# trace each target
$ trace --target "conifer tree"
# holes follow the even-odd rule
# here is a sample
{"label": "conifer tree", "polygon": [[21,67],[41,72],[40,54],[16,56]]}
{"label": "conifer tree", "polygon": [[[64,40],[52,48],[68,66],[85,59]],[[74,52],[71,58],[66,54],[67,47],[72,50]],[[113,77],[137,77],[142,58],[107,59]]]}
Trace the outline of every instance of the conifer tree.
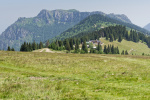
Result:
{"label": "conifer tree", "polygon": [[23,43],[20,48],[20,51],[23,51]]}
{"label": "conifer tree", "polygon": [[70,45],[68,40],[66,40],[66,45],[65,46],[66,50],[70,51],[71,50]]}
{"label": "conifer tree", "polygon": [[106,40],[108,40],[109,36],[108,37],[108,33],[106,33]]}
{"label": "conifer tree", "polygon": [[29,51],[33,51],[31,43],[29,43]]}
{"label": "conifer tree", "polygon": [[28,43],[27,41],[25,46],[27,46],[25,48],[27,49],[24,51],[29,51],[28,44]]}
{"label": "conifer tree", "polygon": [[73,38],[73,44],[76,44],[76,40],[77,42],[76,38]]}
{"label": "conifer tree", "polygon": [[63,42],[63,45],[66,46],[67,40],[66,38]]}
{"label": "conifer tree", "polygon": [[75,42],[75,53],[79,53],[80,51],[79,47],[79,43],[78,38]]}
{"label": "conifer tree", "polygon": [[35,50],[37,49],[37,44],[36,46],[35,40],[32,44],[32,49]]}
{"label": "conifer tree", "polygon": [[118,55],[119,54],[120,54],[118,46],[116,50],[118,51],[116,51]]}
{"label": "conifer tree", "polygon": [[37,48],[35,49],[39,49],[39,44],[37,42]]}
{"label": "conifer tree", "polygon": [[59,46],[59,44],[57,39],[55,43],[58,48]]}
{"label": "conifer tree", "polygon": [[75,50],[78,50],[79,48],[79,42],[77,38],[75,45]]}
{"label": "conifer tree", "polygon": [[121,42],[122,40],[122,36],[120,34],[119,37],[118,42]]}
{"label": "conifer tree", "polygon": [[82,51],[84,51],[84,53],[88,53],[88,49],[87,46],[86,41],[84,41],[82,47]]}
{"label": "conifer tree", "polygon": [[97,50],[100,51],[101,50],[100,43],[98,43]]}
{"label": "conifer tree", "polygon": [[42,49],[43,48],[43,44],[40,40],[39,49]]}
{"label": "conifer tree", "polygon": [[126,40],[130,41],[128,40],[130,40],[128,34],[128,32],[126,32],[125,36]]}
{"label": "conifer tree", "polygon": [[111,48],[111,53],[114,54],[115,54],[115,50],[113,44]]}
{"label": "conifer tree", "polygon": [[121,54],[122,55],[124,55],[124,49]]}
{"label": "conifer tree", "polygon": [[111,53],[111,44],[110,46],[108,45],[107,49],[107,53]]}
{"label": "conifer tree", "polygon": [[15,51],[16,50],[12,47],[11,51]]}
{"label": "conifer tree", "polygon": [[75,49],[73,47],[73,39],[71,37],[70,42],[69,40],[71,50]]}
{"label": "conifer tree", "polygon": [[108,54],[106,44],[104,47],[104,53],[107,54]]}
{"label": "conifer tree", "polygon": [[63,41],[58,41],[59,45],[59,47],[62,47],[63,45]]}
{"label": "conifer tree", "polygon": [[98,43],[97,50],[99,54],[102,54],[102,45],[101,47],[100,43]]}
{"label": "conifer tree", "polygon": [[24,46],[25,50],[23,51],[28,51],[28,45],[26,44],[29,44],[25,42]]}
{"label": "conifer tree", "polygon": [[9,45],[7,51],[11,51],[10,47]]}
{"label": "conifer tree", "polygon": [[55,50],[57,49],[57,47],[55,43],[56,42],[52,42],[49,47]]}
{"label": "conifer tree", "polygon": [[128,51],[126,49],[125,54],[126,55],[128,55]]}
{"label": "conifer tree", "polygon": [[113,42],[114,38],[113,34],[111,34],[110,37],[110,42]]}
{"label": "conifer tree", "polygon": [[133,41],[133,31],[131,29],[130,34],[130,39],[128,40]]}

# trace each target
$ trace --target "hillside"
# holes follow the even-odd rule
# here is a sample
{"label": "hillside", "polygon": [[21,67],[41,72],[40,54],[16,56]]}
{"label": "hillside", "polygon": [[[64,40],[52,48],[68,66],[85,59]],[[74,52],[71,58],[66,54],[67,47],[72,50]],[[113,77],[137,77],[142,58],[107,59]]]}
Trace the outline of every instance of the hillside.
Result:
{"label": "hillside", "polygon": [[39,43],[41,41],[43,42],[56,36],[60,34],[68,29],[72,27],[78,23],[82,20],[91,15],[96,14],[101,14],[127,23],[131,23],[131,21],[124,15],[117,16],[119,15],[110,16],[104,13],[99,11],[93,12],[80,12],[76,10],[54,10],[50,11],[46,10],[42,10],[38,15],[32,18],[20,18],[13,24],[6,29],[0,36],[0,49],[2,49],[6,50],[8,46],[13,47],[17,50],[19,50],[20,45],[25,41],[28,42],[33,42],[35,39],[35,42]]}
{"label": "hillside", "polygon": [[144,25],[144,29],[148,30],[149,32],[150,30],[150,23],[148,24],[145,26]]}
{"label": "hillside", "polygon": [[124,40],[121,42],[116,41],[110,42],[104,38],[100,38],[100,40],[103,44],[104,42],[103,46],[106,45],[110,44],[108,45],[114,45],[116,48],[118,45],[120,53],[123,51],[121,50],[127,50],[131,56],[132,54],[135,55],[142,55],[142,53],[149,55],[150,55],[150,48],[147,48],[149,47],[145,44],[140,42],[136,43],[135,42],[129,41]]}
{"label": "hillside", "polygon": [[130,99],[135,100],[139,99],[140,100],[150,100],[150,85],[149,87],[150,79],[150,57],[146,56],[130,56],[108,55],[97,55],[91,54],[85,55],[77,54],[43,53],[37,53],[29,52],[31,53],[13,52],[6,52],[0,51],[0,94],[0,99],[18,99],[16,100],[25,99],[51,99],[58,100],[63,99],[67,100],[78,99],[87,99],[91,100],[98,99],[112,100],[121,99],[125,100]]}
{"label": "hillside", "polygon": [[127,27],[128,29],[132,29],[136,30],[145,34],[149,33],[148,31],[133,24],[122,22],[124,21],[120,21],[113,18],[108,17],[103,15],[97,14],[93,15],[92,15],[88,17],[83,20],[78,24],[64,32],[57,36],[53,39],[51,39],[51,41],[56,39],[61,40],[66,39],[64,38],[69,38],[82,33],[88,33],[94,31],[99,30],[105,27],[118,25],[122,25]]}

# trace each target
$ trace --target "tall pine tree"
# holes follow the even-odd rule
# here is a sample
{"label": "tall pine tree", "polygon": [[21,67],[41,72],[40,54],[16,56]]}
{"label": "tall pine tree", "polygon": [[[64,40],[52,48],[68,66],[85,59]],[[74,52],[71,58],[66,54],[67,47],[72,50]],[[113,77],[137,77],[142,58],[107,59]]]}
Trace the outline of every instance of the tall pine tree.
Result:
{"label": "tall pine tree", "polygon": [[119,37],[118,42],[121,42],[122,40],[122,36],[120,34]]}
{"label": "tall pine tree", "polygon": [[98,54],[102,54],[102,47],[99,42],[97,48]]}
{"label": "tall pine tree", "polygon": [[71,50],[70,45],[68,39],[66,41],[66,45],[65,46],[66,50],[70,51]]}
{"label": "tall pine tree", "polygon": [[82,45],[82,52],[84,53],[88,53],[88,50],[87,45],[85,40]]}
{"label": "tall pine tree", "polygon": [[74,49],[73,44],[73,39],[71,37],[70,42],[69,40],[71,50],[73,50]]}
{"label": "tall pine tree", "polygon": [[42,49],[43,48],[43,44],[40,40],[39,49]]}
{"label": "tall pine tree", "polygon": [[110,42],[113,42],[114,38],[113,34],[111,34],[110,37]]}
{"label": "tall pine tree", "polygon": [[104,51],[102,51],[106,54],[108,54],[106,44],[104,47]]}
{"label": "tall pine tree", "polygon": [[9,45],[7,51],[11,51],[10,47]]}
{"label": "tall pine tree", "polygon": [[75,50],[79,50],[79,42],[77,38],[75,45]]}
{"label": "tall pine tree", "polygon": [[35,40],[32,44],[32,49],[35,50],[37,49],[37,43],[36,45]]}

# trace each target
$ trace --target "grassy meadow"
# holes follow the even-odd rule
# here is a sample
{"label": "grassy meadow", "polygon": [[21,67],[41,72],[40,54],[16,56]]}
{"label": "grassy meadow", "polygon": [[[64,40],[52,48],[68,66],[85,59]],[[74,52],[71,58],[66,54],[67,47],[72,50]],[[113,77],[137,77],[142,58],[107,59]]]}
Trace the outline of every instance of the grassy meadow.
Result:
{"label": "grassy meadow", "polygon": [[63,53],[29,52],[12,52],[0,51],[0,99],[12,99],[19,100],[23,99],[27,100],[33,99],[38,100],[36,99],[59,100],[117,100],[150,100],[150,56],[132,56],[110,55],[88,54],[67,54]]}
{"label": "grassy meadow", "polygon": [[104,38],[100,38],[100,42],[101,40],[103,44],[104,42],[104,45],[106,45],[110,44],[115,46],[116,48],[118,45],[121,54],[122,50],[127,50],[131,56],[132,54],[135,55],[142,55],[142,53],[147,54],[145,55],[150,55],[150,48],[147,48],[149,47],[145,44],[140,42],[136,43],[131,41],[128,41],[123,39],[122,42],[115,41],[111,42],[110,42]]}

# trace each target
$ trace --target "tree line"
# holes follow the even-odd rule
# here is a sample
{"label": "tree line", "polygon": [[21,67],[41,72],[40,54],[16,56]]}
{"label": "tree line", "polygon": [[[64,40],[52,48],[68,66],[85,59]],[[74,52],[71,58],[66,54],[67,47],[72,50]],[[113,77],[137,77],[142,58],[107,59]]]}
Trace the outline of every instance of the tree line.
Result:
{"label": "tree line", "polygon": [[34,50],[41,49],[43,48],[43,43],[41,41],[39,44],[34,41],[33,43],[28,42],[30,43],[26,42],[25,42],[21,45],[20,50],[21,51],[23,51],[30,52]]}
{"label": "tree line", "polygon": [[[81,40],[77,39],[73,38],[75,39],[69,38],[71,39],[66,39],[63,41],[59,40],[55,40],[57,41],[51,43],[49,46],[49,48],[53,49],[54,50],[61,50],[59,51],[64,50],[66,50],[70,52],[71,51],[73,51],[73,53],[79,53],[83,54],[88,53],[105,54],[121,54],[119,53],[119,49],[118,47],[114,47],[114,45],[110,46],[112,45],[104,46],[104,50],[103,50],[101,45],[100,44],[99,42],[96,48],[93,48],[93,46],[90,46],[90,51],[88,51],[88,49],[87,45],[86,40],[82,40],[81,38]],[[82,45],[81,50],[79,46],[81,43]]]}
{"label": "tree line", "polygon": [[130,32],[127,31],[125,26],[119,25],[115,25],[117,26],[110,26],[97,31],[90,32],[86,33],[88,32],[82,32],[78,35],[71,37],[76,39],[77,37],[79,40],[79,41],[83,42],[85,39],[86,41],[93,40],[97,40],[95,39],[99,40],[100,37],[104,37],[111,42],[116,41],[114,40],[118,40],[118,42],[120,42],[124,39],[128,41],[139,42],[140,39],[141,41],[146,43],[150,49],[150,36],[144,35],[144,34],[131,29]]}
{"label": "tree line", "polygon": [[[115,25],[117,26],[110,26],[97,31],[89,32],[87,33],[83,32],[77,35],[70,38],[69,38],[62,40],[57,40],[50,43],[49,42],[48,40],[46,43],[46,47],[48,47],[52,49],[62,51],[62,50],[66,50],[70,52],[70,51],[74,51],[74,53],[88,53],[88,49],[87,46],[86,41],[93,40],[99,40],[100,37],[104,37],[111,42],[115,41],[113,40],[118,40],[118,42],[121,42],[123,38],[124,39],[129,40],[127,41],[139,42],[140,39],[143,42],[147,43],[148,47],[150,47],[150,36],[147,36],[141,33],[134,30],[130,30],[130,32],[127,31],[125,26],[119,25]],[[98,44],[97,48],[95,49],[91,47],[90,48],[90,53],[96,53],[103,54],[101,53],[110,54],[118,54],[120,53],[118,47],[114,47],[113,45],[104,46],[104,50],[100,49],[102,48],[101,45]],[[43,44],[41,41],[38,45],[35,41],[32,43],[24,42],[21,46],[20,51],[30,51],[43,48]],[[127,51],[122,51],[121,55],[122,54],[127,54]],[[79,45],[82,44],[82,48],[80,50]]]}
{"label": "tree line", "polygon": [[12,47],[11,49],[10,46],[8,46],[7,51],[14,51],[16,50]]}

